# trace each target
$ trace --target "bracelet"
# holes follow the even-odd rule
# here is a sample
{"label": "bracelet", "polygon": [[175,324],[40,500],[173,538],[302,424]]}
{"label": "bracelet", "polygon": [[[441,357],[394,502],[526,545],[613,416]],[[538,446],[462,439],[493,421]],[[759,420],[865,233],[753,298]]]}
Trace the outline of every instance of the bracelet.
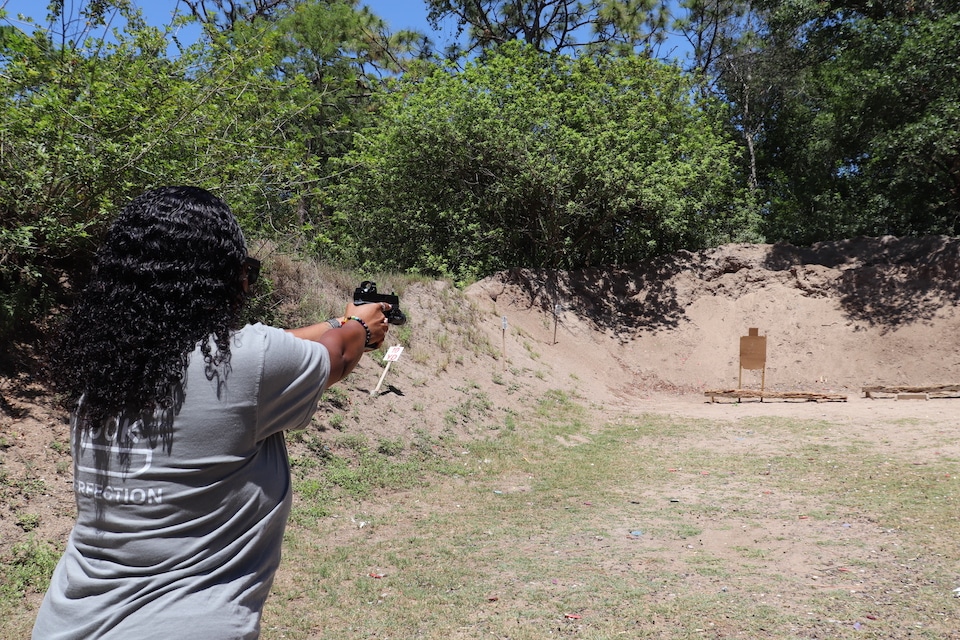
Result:
{"label": "bracelet", "polygon": [[325,321],[333,328],[340,328],[343,323],[341,319],[337,318],[331,318]]}
{"label": "bracelet", "polygon": [[346,320],[354,320],[360,323],[366,332],[366,336],[365,347],[373,346],[370,343],[371,337],[371,333],[366,323],[360,318],[356,316],[349,316]]}

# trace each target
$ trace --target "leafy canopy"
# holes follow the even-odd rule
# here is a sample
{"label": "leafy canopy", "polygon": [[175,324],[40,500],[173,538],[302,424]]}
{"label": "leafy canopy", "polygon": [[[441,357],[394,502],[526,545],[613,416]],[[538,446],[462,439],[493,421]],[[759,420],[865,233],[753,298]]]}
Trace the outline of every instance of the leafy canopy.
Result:
{"label": "leafy canopy", "polygon": [[[153,185],[189,183],[211,189],[231,204],[245,228],[255,235],[269,234],[301,225],[300,196],[322,183],[327,153],[318,153],[315,139],[326,135],[331,122],[349,121],[348,110],[363,107],[338,97],[330,107],[329,98],[355,92],[357,75],[347,66],[330,63],[321,86],[310,73],[277,73],[277,68],[291,64],[284,26],[270,21],[238,22],[228,31],[206,30],[201,41],[171,57],[167,52],[171,32],[149,26],[128,0],[107,0],[82,4],[78,19],[63,15],[63,3],[52,3],[48,28],[36,27],[31,34],[12,28],[4,29],[0,41],[0,208],[0,336],[39,317],[86,272],[96,241],[123,203]],[[124,26],[106,30],[113,22]]]}
{"label": "leafy canopy", "polygon": [[[758,183],[766,199],[765,235],[771,240],[787,240],[798,244],[863,235],[896,235],[955,234],[960,232],[960,21],[960,4],[954,0],[919,0],[907,2],[849,0],[776,2],[765,0],[764,27],[754,55],[766,63],[750,67],[753,85],[766,90],[759,104],[753,103],[754,114],[763,117],[756,129]],[[737,112],[744,116],[746,103],[732,76],[720,83],[737,102]]]}
{"label": "leafy canopy", "polygon": [[676,249],[703,247],[738,234],[750,222],[742,216],[735,164],[736,146],[724,131],[722,110],[695,97],[689,80],[674,67],[636,56],[593,59],[544,54],[515,41],[498,47],[483,63],[469,64],[461,74],[442,69],[420,81],[402,81],[383,100],[377,123],[356,136],[354,148],[338,163],[344,177],[334,194],[335,214],[329,224],[325,256],[352,259],[365,268],[396,269],[467,280],[514,266],[578,267],[602,264],[623,264]]}

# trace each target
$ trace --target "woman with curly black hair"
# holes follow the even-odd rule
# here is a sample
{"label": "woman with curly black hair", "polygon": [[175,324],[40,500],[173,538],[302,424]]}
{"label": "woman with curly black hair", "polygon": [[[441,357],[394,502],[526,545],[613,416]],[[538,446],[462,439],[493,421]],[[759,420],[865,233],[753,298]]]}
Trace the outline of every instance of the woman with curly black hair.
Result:
{"label": "woman with curly black hair", "polygon": [[348,305],[343,319],[287,331],[258,324],[237,327],[243,298],[259,272],[259,262],[247,256],[243,235],[228,205],[208,192],[194,187],[165,187],[147,192],[131,202],[112,225],[100,250],[94,275],[63,327],[59,346],[51,356],[51,369],[62,392],[73,404],[71,424],[77,520],[37,616],[34,639],[151,638],[199,638],[221,640],[258,637],[261,612],[279,562],[281,542],[291,502],[291,484],[283,431],[307,425],[323,390],[351,372],[365,351],[381,343],[387,330],[386,304]]}

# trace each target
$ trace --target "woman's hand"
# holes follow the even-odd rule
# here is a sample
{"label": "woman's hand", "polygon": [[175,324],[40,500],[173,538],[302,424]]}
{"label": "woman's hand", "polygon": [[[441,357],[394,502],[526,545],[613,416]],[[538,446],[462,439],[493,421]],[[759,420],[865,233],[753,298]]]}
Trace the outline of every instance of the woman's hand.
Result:
{"label": "woman's hand", "polygon": [[384,339],[389,327],[388,321],[385,315],[391,308],[391,304],[382,302],[357,305],[351,303],[347,305],[344,318],[356,317],[362,319],[362,323],[347,319],[340,329],[332,330],[330,323],[324,322],[288,331],[300,338],[319,342],[326,347],[330,355],[331,369],[328,381],[328,386],[342,379],[357,365],[364,352],[378,348]]}
{"label": "woman's hand", "polygon": [[359,317],[365,324],[370,333],[369,341],[365,346],[369,351],[378,348],[383,341],[390,325],[385,314],[391,309],[391,305],[385,302],[356,305],[352,303],[347,305],[345,317]]}

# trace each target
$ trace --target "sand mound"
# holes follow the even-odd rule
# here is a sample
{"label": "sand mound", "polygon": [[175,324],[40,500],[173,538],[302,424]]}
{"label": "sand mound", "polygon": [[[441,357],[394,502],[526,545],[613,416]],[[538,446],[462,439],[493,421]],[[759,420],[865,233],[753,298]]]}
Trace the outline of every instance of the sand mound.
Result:
{"label": "sand mound", "polygon": [[[571,272],[518,269],[504,272],[473,285],[466,293],[491,313],[503,316],[544,347],[543,359],[562,378],[565,373],[596,382],[595,393],[607,391],[620,396],[662,391],[701,393],[706,389],[735,388],[740,380],[739,338],[755,327],[767,338],[766,389],[784,391],[859,393],[864,385],[932,385],[960,383],[960,320],[955,312],[960,286],[955,276],[960,266],[960,240],[944,237],[908,238],[881,237],[822,243],[805,249],[786,245],[728,245],[696,253],[685,252],[624,269],[589,269]],[[743,387],[760,387],[760,372],[743,371]],[[555,345],[553,312],[557,307]]]}

